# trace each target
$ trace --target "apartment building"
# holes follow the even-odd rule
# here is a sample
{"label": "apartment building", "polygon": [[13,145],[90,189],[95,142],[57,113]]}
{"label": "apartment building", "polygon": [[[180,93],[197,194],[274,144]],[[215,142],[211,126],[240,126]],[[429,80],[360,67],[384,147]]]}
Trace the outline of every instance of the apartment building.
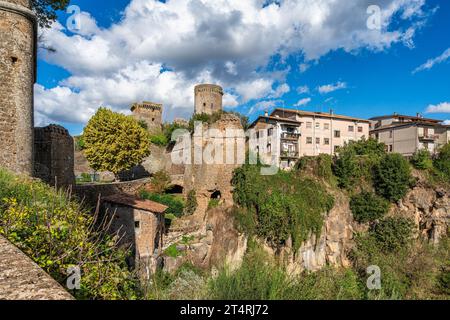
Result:
{"label": "apartment building", "polygon": [[332,112],[328,113],[320,112],[313,112],[280,108],[276,108],[270,115],[267,113],[257,119],[251,124],[250,129],[254,130],[250,138],[249,150],[259,154],[261,159],[266,163],[277,163],[280,167],[284,169],[292,167],[299,158],[303,156],[315,156],[323,153],[333,155],[339,147],[350,141],[369,137],[369,120],[361,119],[341,115],[337,115]]}
{"label": "apartment building", "polygon": [[420,115],[412,116],[395,114],[376,117],[369,119],[371,121],[370,136],[386,144],[387,151],[398,153],[408,157],[413,155],[417,150],[425,149],[432,153],[437,152],[438,148],[449,141],[449,126],[442,125],[440,120],[425,118]]}

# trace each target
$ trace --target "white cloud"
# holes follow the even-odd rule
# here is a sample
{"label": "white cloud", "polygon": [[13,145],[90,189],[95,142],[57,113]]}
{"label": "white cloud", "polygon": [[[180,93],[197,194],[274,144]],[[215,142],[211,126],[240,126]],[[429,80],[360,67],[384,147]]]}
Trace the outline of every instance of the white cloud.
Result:
{"label": "white cloud", "polygon": [[299,71],[302,73],[306,72],[309,69],[310,65],[305,63],[303,63],[299,65]]}
{"label": "white cloud", "polygon": [[429,105],[426,110],[425,112],[428,113],[450,113],[450,102],[444,102],[437,105]]}
{"label": "white cloud", "polygon": [[302,86],[299,86],[296,91],[297,91],[298,94],[302,94],[309,93],[310,91],[309,87],[306,85]]}
{"label": "white cloud", "polygon": [[281,106],[285,105],[283,100],[265,100],[263,101],[258,102],[252,106],[249,110],[247,114],[250,115],[258,111],[270,111],[268,110],[274,107]]}
{"label": "white cloud", "polygon": [[319,93],[324,94],[330,93],[335,91],[347,88],[347,84],[344,82],[343,82],[340,81],[335,84],[330,84],[319,86],[318,89]]}
{"label": "white cloud", "polygon": [[[221,84],[227,92],[234,93],[225,96],[224,104],[231,108],[254,100],[280,97],[289,91],[286,81],[287,71],[267,71],[273,57],[277,55],[283,59],[296,54],[305,61],[299,61],[301,71],[329,52],[340,49],[352,53],[362,49],[377,51],[385,50],[395,43],[410,45],[419,22],[427,18],[422,9],[425,0],[382,0],[382,30],[374,32],[366,27],[367,9],[372,0],[351,1],[337,0],[304,1],[296,0],[277,1],[249,0],[169,0],[164,2],[153,0],[131,0],[119,21],[106,28],[99,28],[91,15],[85,12],[81,13],[81,30],[74,34],[68,33],[61,24],[57,23],[43,33],[45,45],[57,51],[40,51],[40,57],[49,63],[57,65],[69,71],[72,75],[53,88],[45,88],[37,86],[36,107],[37,120],[43,123],[65,121],[84,123],[100,104],[125,112],[131,103],[138,100],[148,100],[165,103],[164,118],[169,119],[174,117],[189,116],[193,109],[193,88],[195,84],[206,82]],[[404,20],[404,28],[393,23],[394,16]]]}
{"label": "white cloud", "polygon": [[420,66],[415,69],[412,73],[414,74],[418,72],[431,69],[434,65],[439,64],[446,61],[446,60],[450,58],[450,48],[446,49],[441,55],[435,58],[430,59],[426,62]]}
{"label": "white cloud", "polygon": [[449,120],[445,120],[441,123],[444,125],[450,125],[450,119]]}
{"label": "white cloud", "polygon": [[304,99],[300,99],[294,106],[303,106],[308,104],[311,100],[311,98],[302,98]]}

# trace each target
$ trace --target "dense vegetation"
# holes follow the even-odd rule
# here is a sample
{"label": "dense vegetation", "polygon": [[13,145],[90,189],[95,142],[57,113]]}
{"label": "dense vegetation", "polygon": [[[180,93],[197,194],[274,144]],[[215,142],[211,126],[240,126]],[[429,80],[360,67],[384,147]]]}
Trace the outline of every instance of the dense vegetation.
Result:
{"label": "dense vegetation", "polygon": [[125,260],[127,252],[116,247],[116,239],[111,237],[104,232],[104,225],[96,226],[94,217],[75,202],[68,200],[68,195],[62,192],[58,192],[43,183],[15,176],[0,169],[0,234],[6,237],[53,277],[64,286],[68,275],[67,271],[70,266],[79,266],[82,273],[81,289],[70,292],[76,297],[82,299],[132,299],[137,297],[137,283],[133,275],[128,270]]}
{"label": "dense vegetation", "polygon": [[147,131],[141,127],[137,121],[130,116],[117,113],[105,108],[99,108],[95,115],[89,121],[84,130],[83,137],[85,144],[85,155],[91,167],[97,171],[109,171],[114,173],[117,179],[120,172],[130,169],[134,166],[140,164],[144,158],[150,154],[150,146],[149,137]]}
{"label": "dense vegetation", "polygon": [[268,241],[276,246],[284,244],[291,237],[294,247],[298,247],[311,233],[320,234],[324,216],[333,206],[334,200],[332,196],[327,193],[321,184],[311,179],[301,177],[297,172],[288,172],[280,171],[274,176],[264,176],[260,174],[260,166],[245,165],[235,170],[232,182],[234,189],[234,201],[240,208],[236,210],[236,216],[240,223],[240,227],[250,234],[254,234]]}
{"label": "dense vegetation", "polygon": [[389,202],[373,193],[364,191],[351,197],[350,206],[354,219],[360,223],[371,222],[384,216],[387,212],[389,208]]}
{"label": "dense vegetation", "polygon": [[151,200],[168,206],[168,209],[166,210],[166,214],[176,216],[174,217],[179,217],[183,216],[185,203],[182,197],[177,195],[152,193],[144,190],[140,192],[140,197],[143,199]]}

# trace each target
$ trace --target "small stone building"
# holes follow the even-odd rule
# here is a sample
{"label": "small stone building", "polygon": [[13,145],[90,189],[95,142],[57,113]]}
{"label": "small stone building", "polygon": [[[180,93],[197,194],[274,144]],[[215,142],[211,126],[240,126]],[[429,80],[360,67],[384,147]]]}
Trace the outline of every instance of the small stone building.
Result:
{"label": "small stone building", "polygon": [[39,127],[34,129],[34,156],[35,160],[34,167],[34,176],[53,186],[60,188],[64,188],[75,184],[74,165],[74,142],[67,129],[61,126],[52,124],[46,127]]}
{"label": "small stone building", "polygon": [[149,132],[154,133],[161,131],[162,125],[162,118],[163,106],[164,105],[145,101],[141,103],[135,103],[131,106],[131,110],[135,119],[139,121],[144,121],[146,124]]}
{"label": "small stone building", "polygon": [[131,267],[143,266],[147,276],[150,270],[154,270],[156,259],[162,249],[165,221],[165,212],[168,207],[164,205],[148,200],[143,200],[133,196],[122,194],[117,194],[103,198],[103,206],[108,217],[112,217],[111,225],[109,229],[110,233],[117,233],[120,239],[119,245],[122,247],[131,248],[132,256],[128,262]]}

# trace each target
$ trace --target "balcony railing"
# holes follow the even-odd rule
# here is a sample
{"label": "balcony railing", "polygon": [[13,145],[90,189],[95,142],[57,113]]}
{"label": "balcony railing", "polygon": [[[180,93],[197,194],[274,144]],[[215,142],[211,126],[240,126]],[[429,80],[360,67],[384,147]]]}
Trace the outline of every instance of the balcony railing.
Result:
{"label": "balcony railing", "polygon": [[281,153],[281,157],[290,158],[298,158],[299,154],[297,151],[282,151]]}
{"label": "balcony railing", "polygon": [[281,139],[295,140],[299,140],[297,139],[302,135],[299,133],[294,133],[286,132],[282,132],[281,135]]}
{"label": "balcony railing", "polygon": [[419,139],[422,140],[430,141],[434,141],[439,139],[439,136],[437,135],[423,134],[419,134]]}

